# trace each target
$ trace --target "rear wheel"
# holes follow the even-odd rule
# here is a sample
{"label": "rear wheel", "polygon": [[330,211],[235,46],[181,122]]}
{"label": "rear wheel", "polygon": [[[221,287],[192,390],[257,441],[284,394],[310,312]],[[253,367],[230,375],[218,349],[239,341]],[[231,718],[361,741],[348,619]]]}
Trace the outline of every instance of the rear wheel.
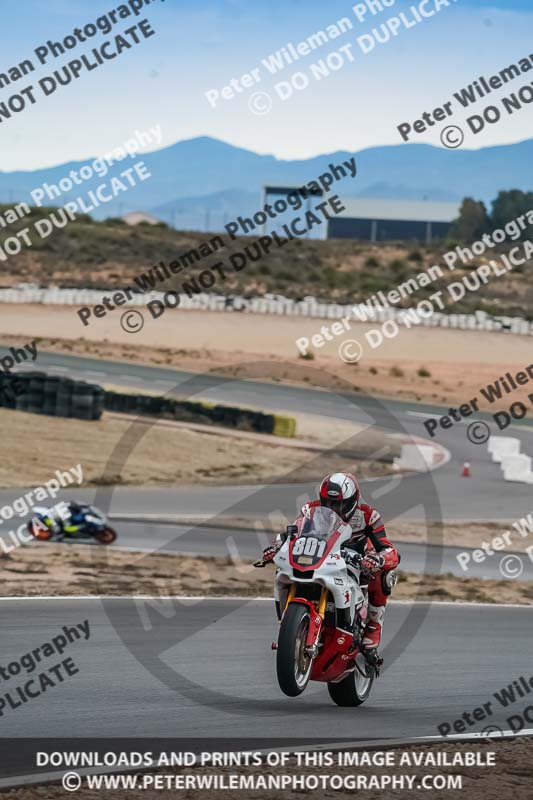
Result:
{"label": "rear wheel", "polygon": [[39,524],[41,525],[34,524],[34,520],[30,520],[27,525],[28,530],[31,535],[35,538],[42,541],[51,540],[53,533],[48,527],[44,527],[44,523]]}
{"label": "rear wheel", "polygon": [[368,665],[363,655],[359,653],[356,659],[356,669],[341,681],[337,683],[328,682],[328,691],[331,698],[337,705],[354,707],[360,705],[365,702],[369,695],[374,681],[375,675],[374,668]]}
{"label": "rear wheel", "polygon": [[304,605],[297,603],[291,603],[286,610],[281,623],[277,651],[277,675],[279,685],[284,694],[294,697],[302,693],[308,684],[312,665],[312,657],[306,654],[305,650],[310,621],[309,609]]}
{"label": "rear wheel", "polygon": [[100,543],[105,545],[109,545],[115,542],[117,535],[115,531],[111,528],[108,527],[95,534],[95,539]]}

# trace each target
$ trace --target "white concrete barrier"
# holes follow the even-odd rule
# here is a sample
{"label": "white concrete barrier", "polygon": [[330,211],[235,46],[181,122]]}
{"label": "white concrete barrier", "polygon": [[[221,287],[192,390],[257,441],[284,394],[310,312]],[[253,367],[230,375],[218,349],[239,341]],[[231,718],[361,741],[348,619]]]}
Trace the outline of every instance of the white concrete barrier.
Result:
{"label": "white concrete barrier", "polygon": [[532,461],[531,457],[523,454],[517,455],[503,455],[500,463],[501,469],[505,472],[507,471],[512,472],[531,472]]}
{"label": "white concrete barrier", "polygon": [[488,442],[488,451],[492,456],[492,462],[501,463],[503,457],[508,456],[516,456],[520,455],[520,450],[521,444],[519,438],[498,436],[490,436]]}
{"label": "white concrete barrier", "polygon": [[431,468],[434,462],[435,452],[435,448],[429,445],[419,444],[404,444],[401,448],[401,454],[399,458],[394,458],[394,464],[398,469],[413,470],[413,471],[426,472]]}
{"label": "white concrete barrier", "polygon": [[501,462],[501,466],[503,473],[504,480],[509,481],[526,483],[530,484],[533,483],[532,458],[526,455],[516,455],[512,456],[504,456]]}

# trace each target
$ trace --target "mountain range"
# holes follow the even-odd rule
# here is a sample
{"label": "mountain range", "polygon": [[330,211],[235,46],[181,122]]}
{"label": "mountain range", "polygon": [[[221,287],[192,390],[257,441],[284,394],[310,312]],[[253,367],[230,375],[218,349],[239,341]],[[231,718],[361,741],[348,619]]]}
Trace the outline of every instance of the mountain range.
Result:
{"label": "mountain range", "polygon": [[[533,139],[514,144],[471,150],[449,150],[423,144],[402,144],[369,148],[357,152],[339,151],[300,160],[282,160],[270,155],[262,155],[210,137],[196,137],[136,157],[144,162],[152,177],[97,208],[92,215],[98,219],[143,210],[182,229],[219,231],[225,222],[240,214],[249,216],[260,208],[261,188],[264,184],[303,185],[327,170],[330,163],[339,164],[355,155],[357,166],[356,179],[345,178],[334,185],[333,190],[342,196],[375,197],[403,200],[455,201],[470,196],[490,203],[500,190],[516,189],[533,190]],[[12,204],[23,200],[31,204],[30,191],[43,183],[56,184],[72,170],[78,170],[95,159],[89,159],[31,171],[0,172],[0,202]],[[116,163],[105,178],[94,177],[55,200],[46,200],[46,205],[61,205],[87,193],[135,163],[131,158]]]}

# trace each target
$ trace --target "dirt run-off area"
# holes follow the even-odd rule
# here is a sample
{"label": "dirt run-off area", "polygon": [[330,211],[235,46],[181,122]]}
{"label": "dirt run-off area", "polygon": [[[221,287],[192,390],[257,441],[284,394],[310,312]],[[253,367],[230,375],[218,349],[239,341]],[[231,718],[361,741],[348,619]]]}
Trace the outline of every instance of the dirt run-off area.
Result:
{"label": "dirt run-off area", "polygon": [[[152,320],[146,311],[144,328],[133,336],[120,328],[120,316],[109,315],[85,328],[81,325],[74,307],[2,304],[0,318],[0,335],[3,346],[22,345],[29,340],[36,340],[38,349],[103,358],[256,379],[321,386],[332,391],[354,391],[419,402],[438,404],[464,404],[477,396],[480,409],[496,411],[517,400],[524,400],[533,389],[533,382],[519,387],[493,408],[479,392],[507,372],[515,373],[532,364],[530,336],[430,328],[402,329],[395,339],[385,339],[382,346],[374,350],[365,344],[365,334],[376,325],[351,322],[351,329],[319,349],[311,348],[314,358],[305,362],[299,355],[296,340],[320,333],[322,326],[331,326],[331,320],[226,312],[167,311],[160,319]],[[357,364],[346,364],[338,355],[340,343],[352,338],[364,345],[364,355]],[[61,331],[61,336],[51,336],[51,331]]]}
{"label": "dirt run-off area", "polygon": [[[182,555],[123,551],[92,545],[77,545],[36,542],[18,548],[12,552],[0,554],[0,578],[3,596],[102,595],[106,596],[139,595],[164,596],[221,596],[272,597],[274,571],[272,567],[254,568],[251,561],[235,560],[230,556],[213,558]],[[400,579],[394,593],[394,600],[456,601],[502,603],[533,605],[533,585],[529,582],[502,580],[474,580],[446,575],[425,575],[400,572]]]}
{"label": "dirt run-off area", "polygon": [[[0,487],[36,486],[49,479],[58,469],[65,470],[81,462],[83,473],[83,488],[104,485],[174,486],[260,483],[282,477],[288,482],[304,482],[319,479],[328,472],[352,467],[362,477],[384,475],[392,472],[392,458],[400,452],[399,440],[376,429],[365,431],[354,424],[316,419],[303,415],[296,419],[301,436],[296,440],[202,426],[192,429],[185,424],[104,413],[100,421],[84,421],[40,415],[0,408],[0,426],[2,430],[2,459],[0,463]],[[134,443],[126,459],[124,442],[130,439]]]}

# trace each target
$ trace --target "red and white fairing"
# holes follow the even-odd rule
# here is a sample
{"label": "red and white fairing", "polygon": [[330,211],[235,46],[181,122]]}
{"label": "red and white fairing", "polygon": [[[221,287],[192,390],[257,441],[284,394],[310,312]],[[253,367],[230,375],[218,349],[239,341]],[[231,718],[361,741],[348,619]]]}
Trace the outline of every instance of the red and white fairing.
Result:
{"label": "red and white fairing", "polygon": [[352,527],[347,524],[331,509],[321,506],[309,507],[305,516],[297,520],[298,534],[288,537],[274,559],[277,570],[275,580],[275,599],[280,602],[282,610],[285,605],[289,588],[293,584],[315,583],[327,588],[333,597],[336,609],[350,609],[350,620],[354,619],[355,609],[361,608],[365,601],[365,597],[357,581],[349,576],[345,560],[341,554],[341,549],[353,536]]}

